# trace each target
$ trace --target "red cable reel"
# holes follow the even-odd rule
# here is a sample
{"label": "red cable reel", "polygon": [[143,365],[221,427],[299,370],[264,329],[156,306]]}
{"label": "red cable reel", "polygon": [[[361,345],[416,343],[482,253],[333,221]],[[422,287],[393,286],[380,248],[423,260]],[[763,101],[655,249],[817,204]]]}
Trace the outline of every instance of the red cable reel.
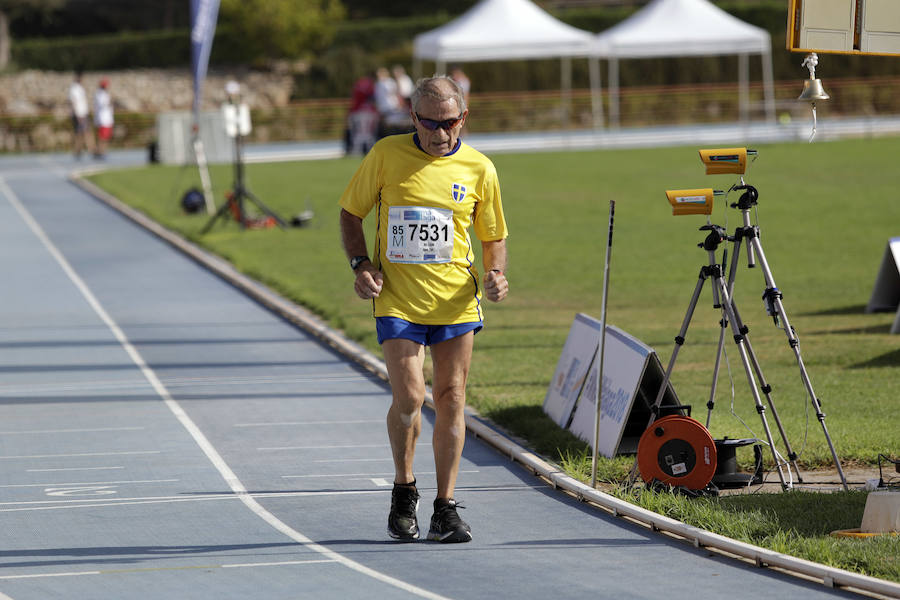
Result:
{"label": "red cable reel", "polygon": [[706,428],[693,418],[677,415],[670,415],[654,421],[642,435],[638,445],[637,456],[641,477],[647,484],[655,480],[665,484],[695,490],[703,489],[709,484],[715,474],[717,463],[717,454],[714,440]]}

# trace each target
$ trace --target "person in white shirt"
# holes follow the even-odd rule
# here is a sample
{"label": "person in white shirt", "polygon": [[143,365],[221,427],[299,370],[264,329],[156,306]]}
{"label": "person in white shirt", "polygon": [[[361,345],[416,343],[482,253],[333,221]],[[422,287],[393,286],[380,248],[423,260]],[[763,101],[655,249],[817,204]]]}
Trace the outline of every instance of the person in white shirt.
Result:
{"label": "person in white shirt", "polygon": [[86,93],[81,83],[81,72],[76,72],[72,83],[69,88],[68,94],[68,98],[70,105],[73,130],[73,150],[76,158],[80,158],[82,152],[91,149],[90,126],[88,119],[89,113],[89,107]]}
{"label": "person in white shirt", "polygon": [[410,98],[414,90],[414,84],[412,80],[405,70],[403,66],[399,64],[395,64],[392,68],[393,77],[397,85],[397,91],[403,105],[402,109],[408,109],[410,105]]}
{"label": "person in white shirt", "polygon": [[104,159],[109,140],[111,140],[114,121],[114,116],[113,107],[110,95],[108,91],[109,83],[108,78],[102,78],[94,95],[94,123],[96,130],[96,144],[95,157]]}

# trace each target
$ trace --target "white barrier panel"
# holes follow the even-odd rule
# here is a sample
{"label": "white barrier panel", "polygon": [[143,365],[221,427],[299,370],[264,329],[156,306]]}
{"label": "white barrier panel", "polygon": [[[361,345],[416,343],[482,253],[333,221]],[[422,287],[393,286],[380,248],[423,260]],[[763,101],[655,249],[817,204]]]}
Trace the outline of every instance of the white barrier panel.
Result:
{"label": "white barrier panel", "polygon": [[[184,111],[180,112],[166,112],[157,114],[157,144],[159,161],[163,164],[178,165],[193,164],[195,161],[192,136],[193,116],[191,112]],[[233,140],[226,135],[225,119],[221,110],[199,113],[199,131],[208,163],[227,163],[232,161],[234,157]]]}
{"label": "white barrier panel", "polygon": [[897,311],[897,315],[891,329],[891,333],[900,333],[900,236],[889,239],[883,258],[872,294],[865,312]]}
{"label": "white barrier panel", "polygon": [[[604,350],[603,391],[601,401],[600,430],[597,452],[606,457],[636,452],[638,441],[650,418],[650,406],[654,403],[665,374],[654,350],[617,327],[607,324]],[[602,323],[580,312],[575,317],[545,398],[543,409],[554,421],[588,443],[592,445],[596,408],[598,365],[596,360]],[[670,383],[662,400],[660,416],[682,413],[676,407],[679,403]]]}

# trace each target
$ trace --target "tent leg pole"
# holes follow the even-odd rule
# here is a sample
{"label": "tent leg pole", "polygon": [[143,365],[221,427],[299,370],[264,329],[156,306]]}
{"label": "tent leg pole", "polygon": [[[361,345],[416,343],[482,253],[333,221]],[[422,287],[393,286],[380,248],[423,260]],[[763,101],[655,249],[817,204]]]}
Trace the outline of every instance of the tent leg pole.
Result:
{"label": "tent leg pole", "polygon": [[774,94],[773,71],[771,52],[767,51],[761,55],[762,61],[763,80],[766,114],[767,119],[770,123],[775,121],[775,101]]}
{"label": "tent leg pole", "polygon": [[739,110],[740,120],[742,124],[746,124],[749,118],[749,87],[748,83],[749,77],[749,59],[747,54],[742,53],[738,55],[739,87]]}
{"label": "tent leg pole", "polygon": [[619,103],[619,84],[618,59],[612,58],[609,62],[610,118],[610,123],[611,127],[618,128],[620,124]]}
{"label": "tent leg pole", "polygon": [[599,65],[599,59],[595,57],[589,57],[589,75],[591,91],[593,124],[595,129],[603,128],[604,120],[601,91],[601,81]]}
{"label": "tent leg pole", "polygon": [[569,129],[572,111],[572,95],[571,91],[572,85],[572,63],[570,57],[561,57],[561,79],[562,101],[562,107],[561,116],[563,129]]}

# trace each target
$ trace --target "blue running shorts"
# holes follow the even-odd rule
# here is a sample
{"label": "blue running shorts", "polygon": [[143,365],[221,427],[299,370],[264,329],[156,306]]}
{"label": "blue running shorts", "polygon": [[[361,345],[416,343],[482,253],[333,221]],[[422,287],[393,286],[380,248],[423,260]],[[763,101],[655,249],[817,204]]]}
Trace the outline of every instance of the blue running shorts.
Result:
{"label": "blue running shorts", "polygon": [[410,340],[426,346],[445,341],[472,331],[476,333],[482,329],[483,325],[482,321],[448,325],[424,325],[412,323],[396,317],[376,317],[376,326],[378,343],[382,344],[384,340],[400,338]]}

